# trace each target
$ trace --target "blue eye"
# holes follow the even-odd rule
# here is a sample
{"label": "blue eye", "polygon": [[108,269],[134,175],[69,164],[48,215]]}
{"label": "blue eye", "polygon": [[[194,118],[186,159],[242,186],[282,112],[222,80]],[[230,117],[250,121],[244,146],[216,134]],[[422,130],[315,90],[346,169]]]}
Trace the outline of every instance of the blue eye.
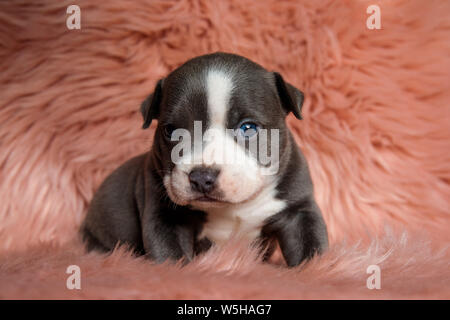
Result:
{"label": "blue eye", "polygon": [[247,138],[254,136],[258,132],[259,128],[260,127],[256,124],[252,122],[244,122],[246,123],[242,123],[239,128],[239,134]]}

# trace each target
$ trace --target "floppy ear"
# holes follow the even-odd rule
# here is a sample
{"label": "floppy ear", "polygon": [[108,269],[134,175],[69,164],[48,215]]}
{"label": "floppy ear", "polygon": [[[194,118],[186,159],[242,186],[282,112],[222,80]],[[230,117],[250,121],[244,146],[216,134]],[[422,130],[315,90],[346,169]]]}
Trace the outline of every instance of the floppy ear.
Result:
{"label": "floppy ear", "polygon": [[284,81],[284,80],[280,74],[276,72],[274,72],[276,88],[283,108],[285,109],[287,113],[292,112],[297,119],[302,119],[301,114],[301,109],[304,100],[304,96],[302,92],[290,84]]}
{"label": "floppy ear", "polygon": [[153,119],[157,118],[159,115],[159,109],[162,98],[162,89],[163,79],[160,79],[156,85],[153,93],[148,96],[141,105],[141,108],[140,108],[144,121],[142,128],[145,129],[149,127]]}

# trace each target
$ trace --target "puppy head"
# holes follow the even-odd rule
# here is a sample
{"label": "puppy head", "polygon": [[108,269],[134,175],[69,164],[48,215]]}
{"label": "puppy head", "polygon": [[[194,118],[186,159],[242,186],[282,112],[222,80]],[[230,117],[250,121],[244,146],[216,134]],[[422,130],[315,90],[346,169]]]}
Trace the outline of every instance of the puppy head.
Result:
{"label": "puppy head", "polygon": [[152,149],[158,172],[162,177],[167,192],[172,201],[180,205],[189,205],[201,209],[224,206],[247,201],[276,180],[279,166],[289,145],[289,139],[285,121],[286,116],[290,111],[299,119],[304,96],[300,91],[284,81],[280,74],[268,71],[247,59],[236,55],[221,53],[216,53],[191,59],[157,83],[153,93],[142,103],[141,110],[144,120],[143,128],[147,128],[153,119],[157,119],[158,123]]}

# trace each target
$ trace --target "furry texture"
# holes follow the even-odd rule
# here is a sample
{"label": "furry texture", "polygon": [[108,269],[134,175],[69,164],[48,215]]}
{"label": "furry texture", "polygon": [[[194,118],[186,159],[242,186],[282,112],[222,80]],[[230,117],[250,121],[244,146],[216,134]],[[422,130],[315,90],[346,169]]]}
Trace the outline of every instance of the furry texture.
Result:
{"label": "furry texture", "polygon": [[[382,30],[367,30],[366,9],[373,1],[187,1],[109,1],[98,4],[80,0],[83,29],[70,31],[65,26],[67,1],[18,1],[0,2],[0,271],[0,298],[384,298],[450,298],[450,256],[446,247],[450,238],[450,40],[450,3],[446,1],[380,1]],[[133,257],[121,248],[109,256],[85,253],[74,237],[93,193],[107,174],[128,158],[145,151],[151,146],[152,131],[142,131],[139,104],[152,90],[157,80],[189,58],[218,50],[241,54],[281,74],[305,93],[304,120],[299,122],[292,115],[287,120],[309,163],[318,202],[328,226],[331,244],[330,252],[306,266],[290,270],[279,268],[280,256],[274,258],[274,265],[257,262],[255,253],[236,242],[213,250],[186,267],[153,264]],[[82,291],[70,291],[65,288],[66,267],[77,263],[82,269]],[[366,289],[367,265],[380,264],[382,272],[382,290]],[[394,231],[386,235],[386,225]]]}

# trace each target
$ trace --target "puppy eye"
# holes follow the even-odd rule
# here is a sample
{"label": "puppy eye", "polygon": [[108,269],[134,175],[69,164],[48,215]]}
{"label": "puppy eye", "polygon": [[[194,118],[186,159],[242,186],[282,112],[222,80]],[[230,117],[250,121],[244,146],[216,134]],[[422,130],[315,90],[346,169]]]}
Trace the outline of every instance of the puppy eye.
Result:
{"label": "puppy eye", "polygon": [[173,131],[174,133],[175,128],[174,126],[169,124],[170,125],[165,125],[164,128],[164,132],[165,136],[169,139],[171,138]]}
{"label": "puppy eye", "polygon": [[260,127],[256,124],[252,122],[245,122],[241,124],[238,130],[240,135],[246,138],[249,138],[257,134]]}

